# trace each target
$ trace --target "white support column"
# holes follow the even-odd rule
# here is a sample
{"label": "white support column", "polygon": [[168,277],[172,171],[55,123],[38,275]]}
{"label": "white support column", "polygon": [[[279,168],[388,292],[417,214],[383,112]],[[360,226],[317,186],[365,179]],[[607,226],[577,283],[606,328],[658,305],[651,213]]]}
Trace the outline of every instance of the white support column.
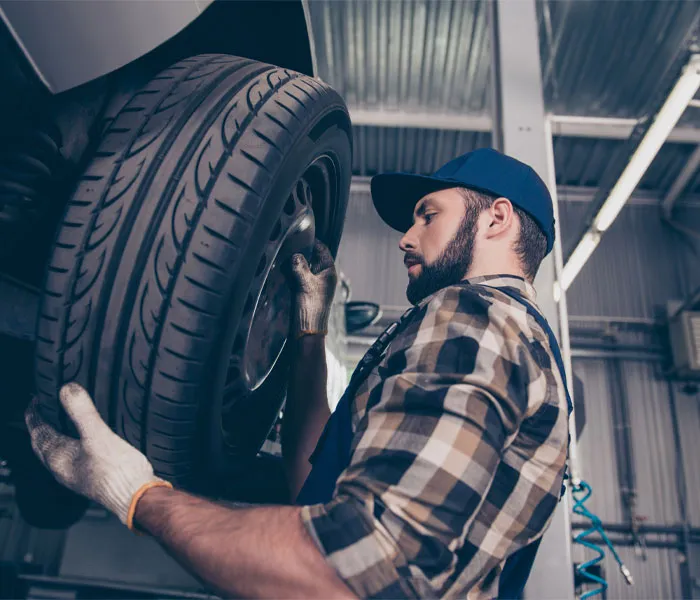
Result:
{"label": "white support column", "polygon": [[[497,0],[493,4],[493,34],[495,101],[494,138],[504,152],[532,166],[551,188],[554,181],[553,166],[548,157],[551,134],[546,124],[542,85],[536,9],[536,0]],[[533,571],[525,591],[526,598],[542,600],[574,600],[570,518],[568,500],[564,499],[558,506],[552,524],[543,539]],[[559,317],[554,297],[555,263],[553,252],[544,260],[535,283],[538,293],[538,304],[556,333],[559,329]]]}

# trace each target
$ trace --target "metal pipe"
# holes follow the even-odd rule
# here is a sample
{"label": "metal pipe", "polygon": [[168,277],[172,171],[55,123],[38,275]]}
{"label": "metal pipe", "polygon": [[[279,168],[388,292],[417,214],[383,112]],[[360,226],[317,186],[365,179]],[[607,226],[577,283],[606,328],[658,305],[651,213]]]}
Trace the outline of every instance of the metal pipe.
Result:
{"label": "metal pipe", "polygon": [[636,477],[628,398],[624,377],[619,358],[612,358],[607,364],[611,391],[614,428],[613,433],[615,448],[615,454],[618,470],[618,478],[624,512],[629,523],[635,543],[636,548],[641,551],[642,547],[636,509],[637,500]]}
{"label": "metal pipe", "polygon": [[[640,524],[637,528],[638,533],[643,536],[673,536],[675,540],[667,540],[645,537],[644,546],[650,548],[669,548],[683,551],[683,527],[676,525]],[[614,546],[636,547],[638,543],[634,538],[634,533],[629,524],[615,523],[601,523],[601,527],[609,534],[618,534],[618,536],[608,536]],[[689,528],[689,540],[693,543],[700,543],[700,528]],[[582,522],[573,522],[572,531],[579,531],[589,529],[591,524]],[[586,539],[598,544],[604,545],[605,543],[602,537],[589,537]]]}
{"label": "metal pipe", "polygon": [[[683,527],[678,525],[648,524],[639,524],[638,531],[643,534],[652,534],[681,535],[683,532]],[[631,529],[629,525],[625,523],[610,523],[601,523],[602,528],[607,532],[631,534]],[[583,522],[572,522],[572,530],[584,530],[589,528],[590,524]],[[700,528],[689,528],[689,536],[700,539]]]}
{"label": "metal pipe", "polygon": [[573,322],[580,322],[584,323],[588,322],[608,324],[633,325],[639,325],[653,327],[657,327],[661,325],[660,321],[650,318],[629,317],[617,316],[606,316],[570,315],[569,320]]}
{"label": "metal pipe", "polygon": [[[548,184],[552,198],[555,223],[554,266],[555,273],[554,280],[559,281],[563,266],[563,252],[561,242],[561,232],[558,201],[551,120],[546,117],[545,122],[545,130],[547,158],[549,179]],[[558,292],[557,311],[559,330],[559,338],[566,379],[571,400],[574,402],[572,350],[569,326],[568,308],[566,291],[559,288],[555,282],[555,300]],[[572,484],[577,486],[581,480],[581,471],[578,453],[578,442],[576,431],[575,411],[569,417],[569,435],[568,462]]]}
{"label": "metal pipe", "polygon": [[578,348],[574,347],[572,350],[572,357],[575,359],[606,360],[615,359],[623,361],[658,362],[662,362],[666,359],[665,355],[656,353],[650,353],[641,351],[637,352],[623,352],[606,350]]}
{"label": "metal pipe", "polygon": [[639,352],[656,355],[664,356],[664,349],[660,346],[647,344],[643,345],[639,344],[597,343],[587,341],[575,340],[573,344],[574,348],[582,350],[597,350],[610,352],[614,354],[619,353],[624,353]]}
{"label": "metal pipe", "polygon": [[[661,540],[645,540],[645,546],[649,548],[668,549],[679,549],[680,547],[679,542],[669,542]],[[617,547],[635,547],[637,543],[633,540],[623,538],[615,539],[609,537],[612,544]],[[596,536],[586,537],[586,541],[587,541],[605,548],[606,544],[602,537]]]}
{"label": "metal pipe", "polygon": [[682,523],[681,541],[686,559],[681,565],[681,577],[684,597],[691,597],[692,591],[692,583],[690,570],[692,547],[690,542],[691,530],[687,508],[687,488],[679,422],[677,411],[675,389],[672,382],[669,378],[667,382],[669,397],[669,404],[673,434],[676,465],[676,481],[679,507]]}

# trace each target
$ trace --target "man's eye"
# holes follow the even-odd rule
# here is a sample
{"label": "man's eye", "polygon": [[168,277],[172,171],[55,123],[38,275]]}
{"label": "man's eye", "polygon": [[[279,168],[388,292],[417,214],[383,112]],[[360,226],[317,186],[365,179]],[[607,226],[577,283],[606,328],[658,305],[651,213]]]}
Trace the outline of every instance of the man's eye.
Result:
{"label": "man's eye", "polygon": [[429,224],[432,220],[436,213],[428,213],[424,215],[424,219],[426,224]]}

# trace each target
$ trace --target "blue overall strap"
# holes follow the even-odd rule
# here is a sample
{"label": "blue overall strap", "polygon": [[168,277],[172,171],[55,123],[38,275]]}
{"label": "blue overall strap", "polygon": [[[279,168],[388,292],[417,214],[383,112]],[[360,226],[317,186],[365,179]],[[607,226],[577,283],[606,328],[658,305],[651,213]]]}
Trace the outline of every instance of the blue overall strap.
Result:
{"label": "blue overall strap", "polygon": [[[498,600],[517,600],[522,598],[525,585],[529,577],[542,537],[517,551],[507,559],[500,577],[498,595]],[[564,384],[567,401],[568,415],[572,412],[573,406],[568,389],[565,369],[558,342],[555,335],[547,321],[539,311],[515,291],[498,287],[497,289],[523,305],[548,336],[550,347]]]}
{"label": "blue overall strap", "polygon": [[516,292],[506,288],[495,288],[504,293],[524,306],[529,314],[533,317],[547,335],[550,347],[563,382],[567,401],[568,414],[570,415],[573,410],[573,404],[569,393],[566,372],[558,341],[554,333],[549,324],[542,314],[529,302]]}
{"label": "blue overall strap", "polygon": [[352,438],[352,425],[351,402],[354,394],[350,393],[350,385],[341,398],[326,425],[311,457],[312,468],[296,500],[297,504],[302,506],[328,502],[332,498],[337,478],[349,463]]}
{"label": "blue overall strap", "polygon": [[358,390],[369,374],[381,361],[389,345],[419,308],[413,306],[399,320],[387,328],[367,352],[354,371],[348,386],[325,427],[310,460],[313,466],[296,500],[297,505],[306,505],[329,502],[332,498],[337,479],[350,463],[353,437],[352,418],[352,402]]}

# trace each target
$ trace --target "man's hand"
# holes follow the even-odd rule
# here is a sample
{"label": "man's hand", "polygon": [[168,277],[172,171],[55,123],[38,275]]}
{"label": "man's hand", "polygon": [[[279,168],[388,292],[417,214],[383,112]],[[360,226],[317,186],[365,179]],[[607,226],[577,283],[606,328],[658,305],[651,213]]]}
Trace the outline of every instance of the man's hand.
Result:
{"label": "man's hand", "polygon": [[76,383],[61,388],[60,401],[80,433],[79,441],[60,434],[40,419],[35,401],[27,410],[26,419],[35,452],[61,484],[102,504],[127,524],[127,514],[144,531],[149,533],[189,571],[226,597],[259,598],[301,597],[306,598],[353,598],[352,594],[327,563],[302,522],[300,507],[265,507],[230,509],[176,490],[149,486],[171,486],[156,477],[146,457],[112,432],[98,414],[88,393]]}
{"label": "man's hand", "polygon": [[311,259],[310,266],[303,254],[295,254],[292,258],[292,266],[294,289],[296,296],[296,306],[294,316],[293,332],[296,338],[311,334],[326,334],[328,329],[329,316],[336,285],[337,277],[333,259],[327,247],[320,242],[316,241]]}
{"label": "man's hand", "polygon": [[168,485],[154,474],[153,468],[145,456],[111,431],[97,411],[89,394],[78,384],[72,383],[64,386],[60,391],[60,402],[77,428],[80,439],[74,439],[59,433],[41,419],[36,398],[26,411],[25,419],[31,438],[33,449],[42,462],[62,485],[101,504],[116,515],[123,523],[127,524],[132,501],[139,490],[148,484]]}

